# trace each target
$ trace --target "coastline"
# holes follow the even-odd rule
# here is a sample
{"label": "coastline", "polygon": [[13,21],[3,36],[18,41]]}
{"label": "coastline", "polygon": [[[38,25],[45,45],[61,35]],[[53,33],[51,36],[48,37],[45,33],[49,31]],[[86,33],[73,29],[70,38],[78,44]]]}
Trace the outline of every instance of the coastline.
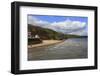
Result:
{"label": "coastline", "polygon": [[61,40],[63,41],[56,43],[55,41],[55,44],[47,45],[39,47],[33,48],[28,48],[28,60],[31,61],[35,60],[33,61],[38,60],[48,60],[63,59],[75,59],[88,58],[88,48],[87,39],[85,38],[71,38],[73,39]]}
{"label": "coastline", "polygon": [[43,43],[38,44],[28,45],[28,48],[32,48],[44,46],[51,45],[63,42],[65,40],[43,40]]}

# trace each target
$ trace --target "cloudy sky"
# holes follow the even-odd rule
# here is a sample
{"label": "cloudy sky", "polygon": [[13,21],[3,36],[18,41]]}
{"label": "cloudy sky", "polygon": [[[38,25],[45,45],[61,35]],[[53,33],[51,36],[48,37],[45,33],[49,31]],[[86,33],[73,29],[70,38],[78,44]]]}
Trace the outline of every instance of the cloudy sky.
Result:
{"label": "cloudy sky", "polygon": [[83,36],[87,36],[87,33],[88,29],[87,31],[88,27],[88,18],[87,17],[83,17],[71,16],[52,16],[48,15],[50,16],[44,15],[28,15],[28,24],[33,24],[31,25],[39,26],[44,28],[48,28],[56,31],[61,32],[65,34],[74,34]]}

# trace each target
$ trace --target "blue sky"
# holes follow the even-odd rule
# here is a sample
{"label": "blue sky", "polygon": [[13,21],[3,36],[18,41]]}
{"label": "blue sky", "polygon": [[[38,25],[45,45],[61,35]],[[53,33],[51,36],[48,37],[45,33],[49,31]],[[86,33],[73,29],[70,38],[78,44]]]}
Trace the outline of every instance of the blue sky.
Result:
{"label": "blue sky", "polygon": [[40,20],[46,21],[49,22],[60,22],[65,20],[68,19],[72,21],[78,21],[88,23],[88,18],[87,17],[83,17],[73,16],[54,16],[50,15],[52,16],[48,15],[29,15],[27,16],[32,16]]}
{"label": "blue sky", "polygon": [[33,15],[29,14],[28,17],[28,23],[30,24],[34,24],[32,25],[36,24],[36,25],[41,27],[53,29],[53,30],[62,32],[67,33],[69,33],[81,35],[87,35],[88,27],[88,17],[84,17],[74,16],[61,16],[47,15]]}

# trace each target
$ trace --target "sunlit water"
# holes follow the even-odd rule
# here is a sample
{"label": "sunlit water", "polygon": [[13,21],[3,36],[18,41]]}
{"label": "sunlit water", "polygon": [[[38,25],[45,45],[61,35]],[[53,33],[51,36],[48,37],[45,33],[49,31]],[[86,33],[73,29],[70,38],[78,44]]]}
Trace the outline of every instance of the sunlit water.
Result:
{"label": "sunlit water", "polygon": [[88,56],[88,49],[87,51],[88,47],[87,42],[87,38],[71,38],[73,39],[68,39],[61,43],[55,44],[56,45],[43,46],[41,47],[28,49],[28,60],[45,60],[60,59],[74,59],[87,58]]}

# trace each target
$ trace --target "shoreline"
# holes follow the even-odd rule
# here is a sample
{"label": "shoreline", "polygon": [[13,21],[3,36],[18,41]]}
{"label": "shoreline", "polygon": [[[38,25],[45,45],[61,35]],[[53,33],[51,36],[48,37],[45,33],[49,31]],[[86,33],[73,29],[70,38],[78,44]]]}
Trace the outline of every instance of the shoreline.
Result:
{"label": "shoreline", "polygon": [[40,47],[44,46],[51,45],[63,42],[65,40],[43,40],[43,42],[39,44],[28,45],[28,48],[31,48]]}
{"label": "shoreline", "polygon": [[[76,38],[78,39],[74,38],[76,39],[61,40],[63,41],[60,40],[59,42],[57,41],[54,42],[53,40],[53,42],[56,44],[49,45],[45,46],[47,45],[44,46],[33,48],[28,49],[28,61],[32,61],[43,60],[50,60],[65,59],[75,59],[88,58],[88,48],[87,39],[86,38],[84,39],[79,38],[81,39]],[[50,40],[47,41],[50,42]]]}

